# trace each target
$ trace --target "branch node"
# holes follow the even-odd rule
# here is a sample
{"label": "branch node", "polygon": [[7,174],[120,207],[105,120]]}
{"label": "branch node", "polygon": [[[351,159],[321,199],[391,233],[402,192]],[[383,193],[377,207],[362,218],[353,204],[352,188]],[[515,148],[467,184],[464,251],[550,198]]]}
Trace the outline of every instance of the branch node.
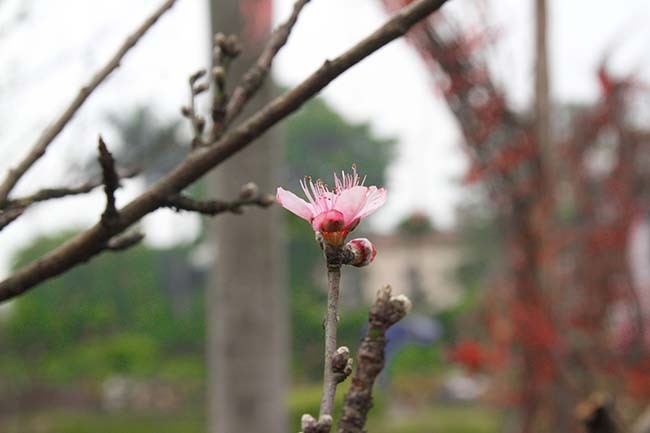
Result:
{"label": "branch node", "polygon": [[350,351],[348,347],[343,346],[338,348],[332,358],[332,371],[337,384],[339,384],[346,380],[352,372],[353,360],[350,355]]}
{"label": "branch node", "polygon": [[259,196],[259,188],[256,183],[252,182],[250,182],[242,186],[239,197],[244,200],[253,198],[254,197]]}
{"label": "branch node", "polygon": [[98,159],[102,172],[102,179],[104,186],[104,191],[106,198],[106,204],[105,209],[101,217],[101,222],[106,226],[114,225],[119,219],[119,215],[116,208],[115,201],[115,192],[119,187],[119,178],[115,169],[115,162],[113,156],[108,150],[102,137],[99,135],[98,146],[98,150],[99,154]]}
{"label": "branch node", "polygon": [[302,431],[299,433],[329,433],[331,429],[333,422],[333,418],[329,415],[324,415],[320,417],[318,421],[312,416],[308,414],[303,414],[301,420],[301,427]]}

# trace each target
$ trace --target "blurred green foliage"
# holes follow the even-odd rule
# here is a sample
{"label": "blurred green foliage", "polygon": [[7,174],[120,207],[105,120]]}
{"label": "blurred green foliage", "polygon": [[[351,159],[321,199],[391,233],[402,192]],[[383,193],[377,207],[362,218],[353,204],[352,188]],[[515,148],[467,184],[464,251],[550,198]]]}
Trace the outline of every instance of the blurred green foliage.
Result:
{"label": "blurred green foliage", "polygon": [[[177,374],[175,365],[183,365],[183,371],[201,374],[202,350],[204,339],[202,288],[189,286],[182,289],[187,293],[174,294],[176,290],[165,281],[165,269],[170,260],[185,261],[190,248],[183,247],[168,251],[155,251],[142,245],[122,254],[107,254],[52,280],[12,304],[8,319],[0,329],[0,344],[4,355],[0,361],[0,375],[45,384],[65,384],[77,380],[101,380],[113,374],[124,374],[138,377],[159,376],[164,373]],[[69,238],[70,233],[40,240],[17,255],[17,264],[29,262]],[[187,352],[195,354],[192,367],[188,367]],[[20,358],[21,362],[12,361],[12,356]]]}
{"label": "blurred green foliage", "polygon": [[393,155],[395,140],[375,137],[368,123],[351,124],[334,111],[319,97],[309,102],[287,122],[286,132],[287,146],[287,177],[290,188],[298,188],[298,180],[310,175],[313,179],[322,179],[331,185],[333,173],[343,170],[349,171],[352,164],[356,163],[360,174],[367,176],[366,185],[385,185],[385,170]]}
{"label": "blurred green foliage", "polygon": [[444,357],[440,345],[430,346],[410,345],[401,349],[396,355],[389,367],[390,376],[398,376],[416,373],[438,373],[442,371],[444,363]]}

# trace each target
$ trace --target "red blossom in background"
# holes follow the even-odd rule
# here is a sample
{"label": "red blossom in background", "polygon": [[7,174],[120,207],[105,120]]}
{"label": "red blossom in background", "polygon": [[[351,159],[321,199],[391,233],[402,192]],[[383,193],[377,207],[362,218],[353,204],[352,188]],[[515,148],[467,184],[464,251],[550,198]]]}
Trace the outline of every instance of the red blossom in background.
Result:
{"label": "red blossom in background", "polygon": [[490,356],[484,347],[476,341],[470,340],[464,340],[451,348],[448,353],[448,358],[451,362],[459,364],[471,373],[476,373],[484,371],[490,361]]}

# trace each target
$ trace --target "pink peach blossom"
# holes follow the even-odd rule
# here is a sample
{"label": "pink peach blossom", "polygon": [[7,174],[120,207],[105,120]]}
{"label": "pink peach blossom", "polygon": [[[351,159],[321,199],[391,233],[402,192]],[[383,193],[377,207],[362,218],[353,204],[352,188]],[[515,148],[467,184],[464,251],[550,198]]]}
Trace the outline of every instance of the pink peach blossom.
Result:
{"label": "pink peach blossom", "polygon": [[311,179],[304,178],[300,183],[307,200],[302,199],[291,192],[278,187],[276,197],[279,203],[288,210],[311,223],[314,231],[324,233],[338,233],[342,235],[341,240],[356,227],[360,220],[371,214],[384,204],[386,200],[386,189],[373,186],[364,186],[365,178],[361,179],[358,175],[355,167],[353,165],[352,174],[341,173],[341,179],[334,175],[335,187],[332,191],[320,180],[314,183]]}

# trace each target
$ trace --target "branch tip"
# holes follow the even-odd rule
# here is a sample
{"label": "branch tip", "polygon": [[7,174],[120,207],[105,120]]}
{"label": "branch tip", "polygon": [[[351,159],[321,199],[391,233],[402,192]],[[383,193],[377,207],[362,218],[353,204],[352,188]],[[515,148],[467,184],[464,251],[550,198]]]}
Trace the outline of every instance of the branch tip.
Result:
{"label": "branch tip", "polygon": [[100,134],[98,141],[98,151],[99,153],[98,160],[101,167],[102,175],[102,181],[104,185],[104,191],[106,198],[106,206],[101,218],[102,223],[106,225],[111,225],[119,218],[115,203],[115,192],[119,187],[119,178],[115,169],[115,162],[103,139]]}

